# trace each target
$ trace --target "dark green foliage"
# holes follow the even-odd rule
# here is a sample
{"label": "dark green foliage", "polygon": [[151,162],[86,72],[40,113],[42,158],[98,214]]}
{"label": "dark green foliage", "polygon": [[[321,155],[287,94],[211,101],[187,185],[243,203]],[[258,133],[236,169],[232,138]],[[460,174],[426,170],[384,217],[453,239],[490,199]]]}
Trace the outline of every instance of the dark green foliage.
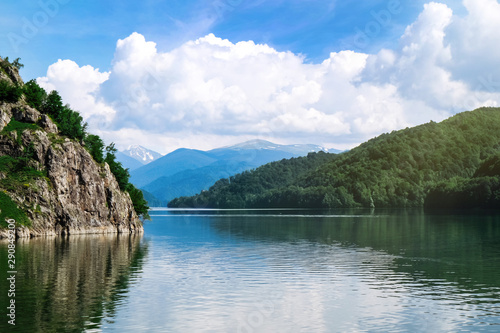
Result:
{"label": "dark green foliage", "polygon": [[500,209],[500,177],[483,177],[467,179],[458,177],[451,180],[441,182],[433,187],[426,198],[425,203],[425,208],[430,209],[466,209],[475,208]]}
{"label": "dark green foliage", "polygon": [[24,211],[18,207],[6,193],[0,191],[0,228],[5,228],[8,226],[6,220],[9,219],[14,219],[16,222],[16,226],[20,225],[27,226],[31,226],[31,221],[27,217]]}
{"label": "dark green foliage", "polygon": [[144,196],[141,190],[137,189],[134,185],[130,184],[129,183],[127,190],[130,196],[133,203],[134,209],[138,215],[142,217],[144,219],[150,219],[149,212],[148,214],[149,208],[148,203],[144,198]]}
{"label": "dark green foliage", "polygon": [[44,104],[48,97],[46,91],[41,87],[37,83],[35,79],[29,81],[25,84],[23,88],[24,94],[26,98],[26,101],[30,106],[39,110],[42,110]]}
{"label": "dark green foliage", "polygon": [[5,101],[3,102],[15,103],[19,100],[22,95],[23,91],[19,86],[11,84],[8,81],[4,80],[0,80],[0,102]]}
{"label": "dark green foliage", "polygon": [[431,209],[455,209],[478,208],[500,209],[500,154],[496,154],[487,159],[479,167],[472,178],[457,177],[448,180],[442,181],[431,187],[425,201],[425,207]]}
{"label": "dark green foliage", "polygon": [[17,133],[17,137],[16,141],[18,145],[22,145],[22,135],[23,131],[27,129],[30,130],[36,130],[41,128],[38,125],[34,124],[25,123],[14,120],[16,119],[11,119],[11,120],[3,129],[0,134],[3,134],[9,136],[12,131],[16,131]]}
{"label": "dark green foliage", "polygon": [[41,129],[38,125],[34,124],[20,122],[15,120],[16,119],[11,119],[11,120],[3,129],[1,133],[6,134],[13,131],[17,131],[19,135],[20,136],[24,130],[28,129],[33,130]]}
{"label": "dark green foliage", "polygon": [[57,119],[62,110],[64,106],[63,103],[62,98],[57,91],[54,90],[49,93],[41,111],[47,114],[53,118],[53,119]]}
{"label": "dark green foliage", "polygon": [[489,159],[500,151],[500,108],[482,108],[474,111],[461,113],[438,124],[433,122],[412,128],[381,135],[347,152],[322,161],[313,167],[302,169],[297,165],[290,165],[290,160],[278,162],[274,166],[266,165],[252,172],[240,174],[228,180],[220,181],[209,190],[191,198],[177,198],[168,205],[174,207],[186,206],[191,207],[321,207],[325,208],[348,207],[421,207],[429,190],[442,181],[456,177],[469,178],[477,172],[482,175],[490,175],[489,171],[480,171],[479,167],[485,160],[484,168],[495,170],[498,166],[498,159]]}
{"label": "dark green foliage", "polygon": [[64,105],[61,97],[57,91],[51,91],[42,107],[42,111],[52,117],[58,126],[59,130],[61,134],[73,139],[76,139],[81,141],[85,138],[87,124],[83,122],[83,119],[78,112],[72,110],[68,105]]}
{"label": "dark green foliage", "polygon": [[64,106],[62,110],[60,111],[59,116],[55,119],[61,134],[77,140],[82,141],[86,134],[86,129],[87,125],[79,113],[69,108],[69,106]]}
{"label": "dark green foliage", "polygon": [[115,177],[118,183],[121,190],[129,193],[133,203],[134,209],[138,215],[145,219],[150,219],[148,212],[149,208],[147,202],[144,198],[142,192],[129,182],[130,175],[127,168],[126,170],[120,162],[116,160],[116,155],[117,150],[113,142],[105,148],[106,152],[106,156],[104,160],[109,166],[111,171]]}
{"label": "dark green foliage", "polygon": [[491,157],[484,162],[478,169],[474,175],[474,177],[496,176],[500,176],[500,154],[498,154]]}
{"label": "dark green foliage", "polygon": [[104,161],[104,143],[100,137],[96,135],[94,135],[90,134],[86,136],[84,140],[86,147],[96,162],[101,163],[105,162]]}
{"label": "dark green foliage", "polygon": [[20,69],[24,67],[24,64],[20,63],[20,58],[17,58],[11,63],[12,65],[13,66],[19,70]]}
{"label": "dark green foliage", "polygon": [[124,168],[120,162],[116,160],[116,156],[115,155],[117,151],[113,142],[106,147],[106,156],[104,160],[109,166],[111,171],[114,175],[118,183],[121,190],[123,191],[127,190],[129,182],[129,178],[130,176],[128,170]]}
{"label": "dark green foliage", "polygon": [[[46,179],[46,173],[30,166],[34,151],[32,146],[27,146],[24,151],[23,156],[17,157],[7,156],[9,155],[0,156],[0,170],[6,177],[0,180],[0,188],[15,193],[23,193],[24,191],[28,191],[32,192],[37,190],[35,181],[39,179]],[[3,222],[5,216],[12,218],[23,225],[27,226],[31,223],[21,208],[19,208],[9,199],[2,198],[0,201],[0,215]],[[4,226],[2,222],[0,226]]]}

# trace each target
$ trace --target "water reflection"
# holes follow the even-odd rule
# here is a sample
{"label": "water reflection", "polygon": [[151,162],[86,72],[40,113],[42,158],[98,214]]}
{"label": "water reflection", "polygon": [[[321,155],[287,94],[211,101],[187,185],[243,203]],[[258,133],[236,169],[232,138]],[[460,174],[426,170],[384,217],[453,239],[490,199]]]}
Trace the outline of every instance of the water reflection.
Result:
{"label": "water reflection", "polygon": [[152,263],[157,274],[164,276],[162,289],[169,290],[169,305],[155,317],[165,318],[150,324],[176,331],[195,331],[286,332],[399,331],[495,331],[500,323],[500,241],[500,220],[497,214],[467,215],[431,215],[420,211],[360,212],[347,216],[330,212],[319,216],[306,212],[267,211],[184,212],[158,213],[150,227],[155,245],[163,249]]}
{"label": "water reflection", "polygon": [[379,211],[372,213],[366,211],[353,215],[307,215],[303,214],[281,215],[273,214],[271,218],[266,215],[221,216],[209,223],[216,231],[227,236],[240,238],[248,241],[322,244],[369,249],[379,251],[395,256],[396,270],[420,274],[429,274],[428,278],[443,279],[468,285],[471,280],[478,284],[498,286],[500,273],[500,213],[466,215],[437,215],[425,214],[419,210]]}
{"label": "water reflection", "polygon": [[[0,331],[31,332],[78,332],[100,328],[104,321],[112,321],[119,305],[123,303],[129,288],[136,283],[139,278],[148,246],[141,241],[142,235],[116,235],[112,236],[102,235],[76,235],[65,238],[43,238],[27,240],[19,240],[16,245],[16,269],[18,273],[16,277],[16,326],[12,327],[3,319],[0,323]],[[6,283],[6,268],[0,272],[0,286],[3,293],[8,289]],[[5,243],[0,243],[0,263],[7,263]],[[5,309],[10,301],[2,294],[0,307]]]}

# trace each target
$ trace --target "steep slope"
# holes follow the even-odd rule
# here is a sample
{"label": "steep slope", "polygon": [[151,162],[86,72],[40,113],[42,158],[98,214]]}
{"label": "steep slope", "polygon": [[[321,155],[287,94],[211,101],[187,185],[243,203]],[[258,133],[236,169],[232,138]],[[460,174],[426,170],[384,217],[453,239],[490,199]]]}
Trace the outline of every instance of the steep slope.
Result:
{"label": "steep slope", "polygon": [[[89,152],[79,142],[60,135],[59,129],[50,117],[29,106],[24,96],[18,96],[11,100],[4,98],[0,103],[0,238],[7,237],[7,219],[15,219],[16,237],[31,237],[43,235],[75,234],[86,233],[127,233],[142,232],[142,224],[135,211],[129,193],[122,192],[116,179],[107,163],[97,163]],[[0,80],[7,86],[22,90],[23,84],[16,70],[9,66],[0,58],[3,67],[0,73]]]}
{"label": "steep slope", "polygon": [[[336,158],[321,165],[316,170],[310,170],[295,178],[291,182],[269,186],[262,186],[269,177],[268,171],[265,167],[233,177],[230,182],[222,181],[217,183],[208,191],[191,198],[182,198],[171,202],[171,207],[201,205],[211,207],[321,207],[325,208],[342,207],[392,207],[422,206],[430,188],[441,181],[457,177],[471,178],[483,162],[500,150],[500,108],[483,108],[474,111],[458,114],[438,124],[433,122],[419,126],[379,136],[346,153],[341,154]],[[287,170],[286,163],[281,161],[274,169]]]}

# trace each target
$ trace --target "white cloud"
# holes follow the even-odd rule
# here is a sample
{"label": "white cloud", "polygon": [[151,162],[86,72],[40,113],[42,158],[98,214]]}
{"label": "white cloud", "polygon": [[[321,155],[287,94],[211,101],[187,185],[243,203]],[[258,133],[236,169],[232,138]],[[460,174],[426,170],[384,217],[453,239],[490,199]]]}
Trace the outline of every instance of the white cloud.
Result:
{"label": "white cloud", "polygon": [[500,70],[497,65],[499,55],[500,6],[496,0],[463,0],[468,15],[459,18],[446,5],[433,2],[427,4],[415,22],[407,27],[398,48],[369,55],[347,50],[332,54],[320,64],[307,64],[301,55],[278,51],[269,46],[247,41],[233,43],[210,34],[202,38],[188,42],[168,52],[159,52],[155,44],[137,32],[118,42],[111,70],[104,73],[89,66],[80,67],[71,60],[60,61],[50,66],[46,77],[37,80],[48,89],[57,89],[67,102],[82,113],[93,129],[123,147],[131,143],[139,143],[165,153],[181,146],[206,149],[257,137],[273,140],[282,143],[308,142],[344,146],[359,143],[381,133],[433,120],[438,121],[456,112],[484,105],[496,105],[500,97]]}
{"label": "white cloud", "polygon": [[68,103],[73,108],[78,110],[89,123],[99,123],[105,121],[111,121],[115,114],[115,110],[101,101],[99,94],[99,90],[102,83],[108,80],[110,73],[106,72],[102,73],[97,69],[95,69],[91,66],[86,66],[80,67],[74,61],[68,60],[58,60],[58,62],[50,66],[47,72],[47,76],[37,79],[38,84],[48,91],[57,90],[63,98],[65,103]]}
{"label": "white cloud", "polygon": [[447,64],[446,67],[450,69],[457,78],[467,83],[475,89],[487,92],[498,91],[500,87],[500,69],[498,65],[498,60],[500,57],[500,48],[498,48],[500,41],[500,5],[497,0],[464,0],[463,3],[469,13],[465,18],[454,17],[454,21],[450,26],[448,30],[446,39],[450,44],[451,51],[454,61]]}

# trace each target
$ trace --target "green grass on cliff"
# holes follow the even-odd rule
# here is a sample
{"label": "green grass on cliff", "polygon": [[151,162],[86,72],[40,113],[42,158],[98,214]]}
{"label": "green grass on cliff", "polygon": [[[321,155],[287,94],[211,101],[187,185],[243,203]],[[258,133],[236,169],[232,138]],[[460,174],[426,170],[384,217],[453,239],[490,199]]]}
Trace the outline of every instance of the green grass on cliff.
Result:
{"label": "green grass on cliff", "polygon": [[16,221],[16,226],[22,225],[25,226],[30,226],[31,222],[28,218],[23,210],[19,208],[17,204],[5,193],[0,191],[0,228],[8,228],[7,220],[12,219]]}
{"label": "green grass on cliff", "polygon": [[[8,155],[0,156],[0,173],[3,175],[0,178],[0,187],[3,191],[7,191],[13,193],[17,193],[22,196],[24,193],[37,191],[36,181],[39,179],[47,179],[45,170],[38,170],[33,163],[33,159],[34,149],[31,144],[24,148],[23,155],[15,157]],[[22,207],[20,207],[4,192],[0,192],[0,228],[7,227],[6,219],[15,219],[18,225],[30,226],[31,222],[28,218]],[[13,131],[17,132],[17,141],[20,141],[22,132],[26,129],[38,129],[36,125],[23,123],[12,120],[4,129],[0,134],[9,135]]]}
{"label": "green grass on cliff", "polygon": [[15,140],[18,145],[22,145],[22,135],[23,131],[27,129],[33,131],[40,129],[39,125],[33,124],[20,122],[13,119],[11,119],[11,120],[3,129],[0,133],[1,135],[5,135],[11,138],[11,134],[14,130],[17,134],[17,139]]}

